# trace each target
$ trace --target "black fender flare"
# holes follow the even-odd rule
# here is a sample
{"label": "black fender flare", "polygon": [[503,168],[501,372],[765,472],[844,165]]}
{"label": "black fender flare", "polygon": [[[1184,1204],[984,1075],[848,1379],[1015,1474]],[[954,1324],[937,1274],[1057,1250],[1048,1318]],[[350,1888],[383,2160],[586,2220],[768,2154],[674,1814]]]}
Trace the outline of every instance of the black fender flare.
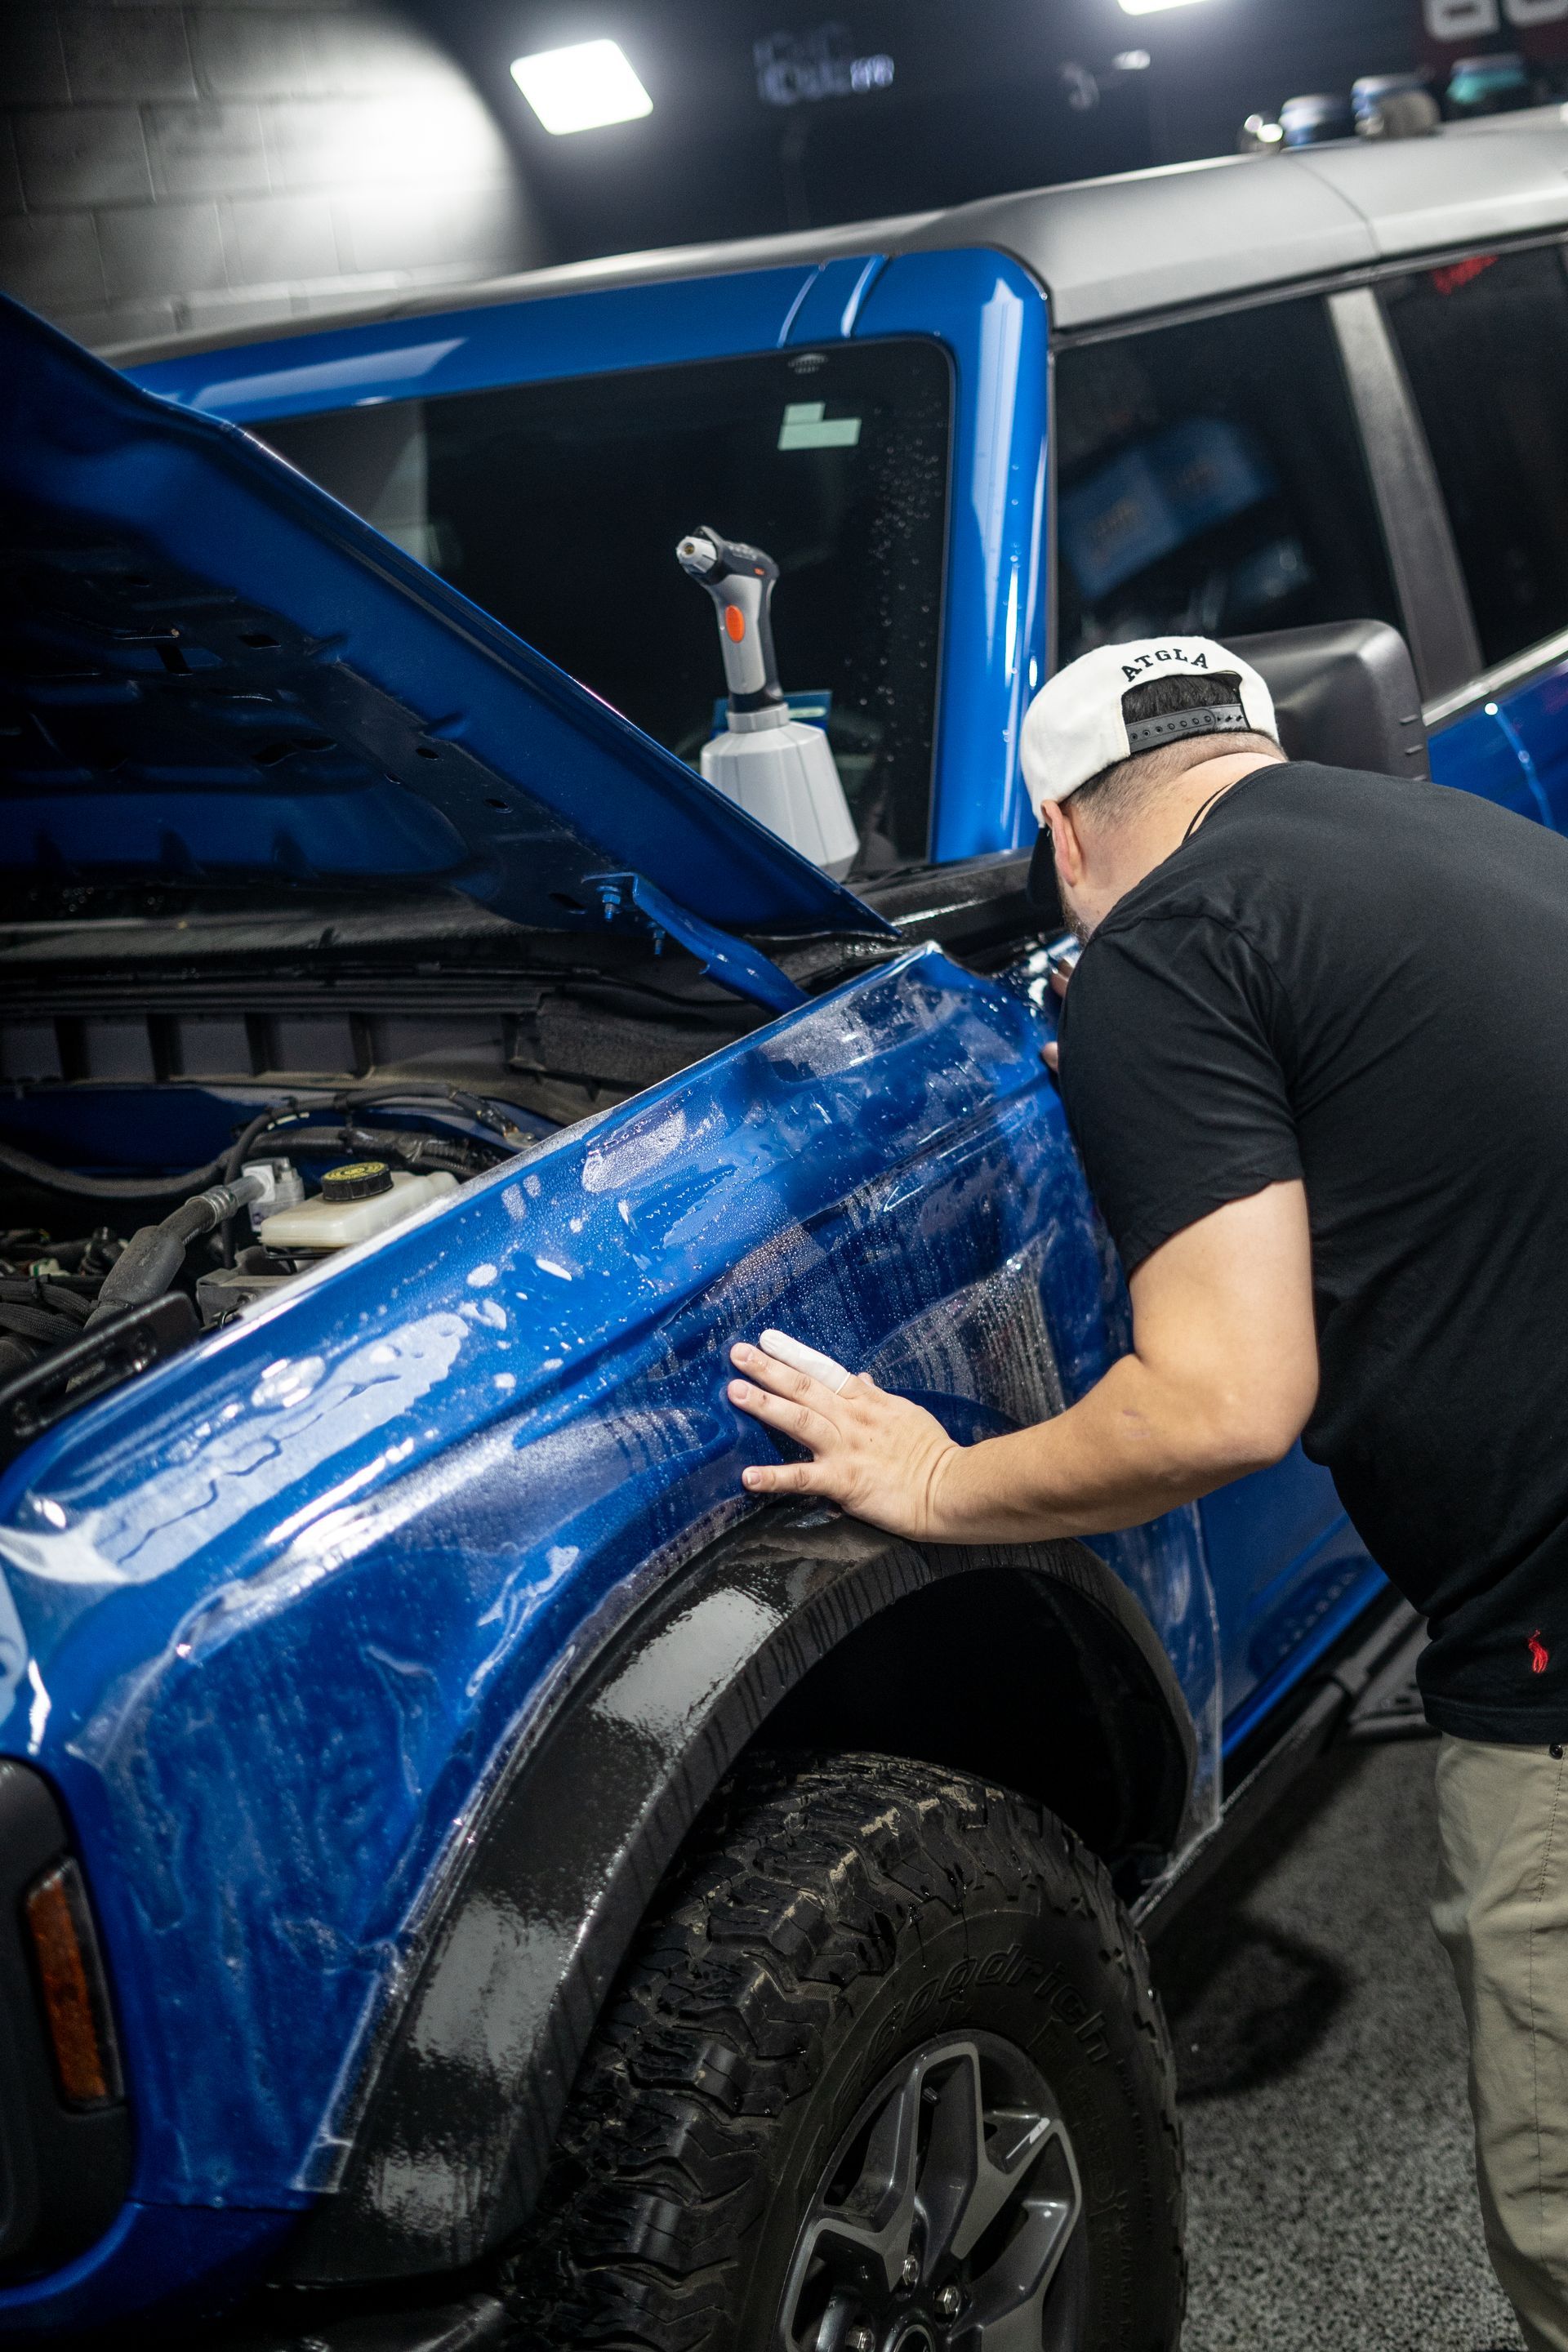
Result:
{"label": "black fender flare", "polygon": [[1101,1560],[1078,1542],[991,1548],[916,1547],[816,1507],[764,1509],[672,1574],[582,1667],[538,1741],[495,1790],[470,1832],[466,1861],[402,1977],[408,1990],[372,2045],[342,2181],[314,2207],[293,2242],[286,2275],[321,2284],[461,2268],[502,2244],[528,2219],[577,2069],[608,1991],[662,1876],[698,1815],[771,1712],[859,1627],[921,1591],[980,1570],[1020,1571],[1097,1622],[1166,1743],[1158,1833],[1174,1840],[1196,1766],[1196,1731],[1167,1654],[1138,1601]]}

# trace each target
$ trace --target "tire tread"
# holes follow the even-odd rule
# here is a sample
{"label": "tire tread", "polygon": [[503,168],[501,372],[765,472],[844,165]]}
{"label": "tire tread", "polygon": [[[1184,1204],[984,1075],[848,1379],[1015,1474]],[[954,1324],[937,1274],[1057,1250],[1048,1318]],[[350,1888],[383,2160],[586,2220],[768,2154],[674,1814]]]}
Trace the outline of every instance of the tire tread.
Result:
{"label": "tire tread", "polygon": [[1169,2150],[1173,2257],[1180,2269],[1183,2205],[1173,2053],[1141,1945],[1100,1861],[1043,1807],[966,1776],[890,1756],[754,1759],[721,1790],[659,1895],[584,2061],[527,2243],[502,2266],[502,2289],[531,2345],[608,2352],[739,2352],[731,2330],[746,2236],[764,2208],[769,2127],[812,2083],[837,1998],[858,1977],[888,1970],[901,1932],[932,1904],[954,1911],[987,1878],[1011,1900],[1027,1899],[1091,1926],[1148,2055]]}

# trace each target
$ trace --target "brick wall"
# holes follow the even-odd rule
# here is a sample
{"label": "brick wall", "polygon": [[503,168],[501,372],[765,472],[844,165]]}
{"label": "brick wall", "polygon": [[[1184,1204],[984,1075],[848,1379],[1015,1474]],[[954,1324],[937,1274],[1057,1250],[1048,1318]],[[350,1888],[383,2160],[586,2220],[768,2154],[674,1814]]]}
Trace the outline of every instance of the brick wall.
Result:
{"label": "brick wall", "polygon": [[0,0],[0,286],[98,349],[170,332],[257,325],[402,287],[437,285],[547,258],[538,218],[495,121],[454,61],[384,0],[330,0],[311,7],[239,0],[182,6],[143,0],[110,6]]}

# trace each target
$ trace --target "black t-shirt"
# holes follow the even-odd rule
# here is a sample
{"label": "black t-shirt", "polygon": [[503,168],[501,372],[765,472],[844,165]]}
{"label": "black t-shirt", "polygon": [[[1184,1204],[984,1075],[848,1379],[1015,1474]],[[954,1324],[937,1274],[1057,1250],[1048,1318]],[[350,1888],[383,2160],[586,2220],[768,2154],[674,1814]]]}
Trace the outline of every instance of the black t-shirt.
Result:
{"label": "black t-shirt", "polygon": [[1420,1675],[1429,1718],[1458,1737],[1527,1744],[1568,1738],[1568,840],[1471,795],[1436,785],[1298,763],[1264,767],[1224,795],[1190,839],[1116,905],[1086,947],[1063,1007],[1061,1088],[1091,1186],[1129,1273],[1166,1239],[1216,1208],[1280,1180],[1303,1179],[1309,1205],[1321,1381],[1304,1449],[1330,1467],[1349,1515],[1381,1567],[1432,1622]]}

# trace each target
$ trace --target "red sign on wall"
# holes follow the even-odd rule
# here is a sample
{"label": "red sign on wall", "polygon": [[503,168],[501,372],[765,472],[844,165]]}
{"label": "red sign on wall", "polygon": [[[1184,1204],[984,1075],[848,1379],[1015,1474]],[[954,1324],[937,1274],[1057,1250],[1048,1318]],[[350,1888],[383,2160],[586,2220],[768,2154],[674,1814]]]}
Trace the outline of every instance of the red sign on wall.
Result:
{"label": "red sign on wall", "polygon": [[1450,65],[1459,57],[1503,45],[1515,48],[1530,58],[1544,61],[1568,58],[1568,0],[1419,0],[1426,52],[1435,64]]}

